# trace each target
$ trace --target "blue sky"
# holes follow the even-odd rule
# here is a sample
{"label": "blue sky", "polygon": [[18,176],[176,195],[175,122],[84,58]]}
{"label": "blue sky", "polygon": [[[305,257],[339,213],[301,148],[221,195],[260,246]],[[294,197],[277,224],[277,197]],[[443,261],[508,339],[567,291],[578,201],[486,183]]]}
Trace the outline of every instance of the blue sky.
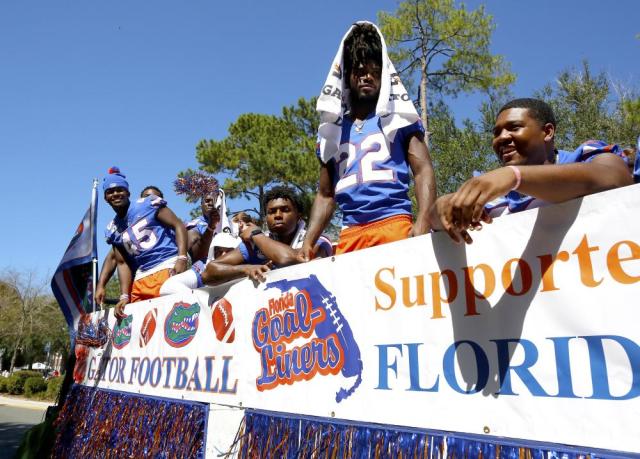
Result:
{"label": "blue sky", "polygon": [[[1,266],[52,274],[89,202],[91,181],[117,164],[127,176],[134,192],[151,183],[165,190],[170,207],[180,216],[187,217],[190,206],[172,193],[171,183],[180,169],[196,168],[195,145],[202,138],[221,139],[237,116],[245,112],[278,113],[284,105],[318,94],[340,38],[353,21],[361,19],[375,20],[377,10],[394,11],[397,2],[362,0],[310,2],[279,1],[269,2],[194,0],[187,2],[158,0],[142,2],[32,1],[8,0],[0,3],[0,154],[5,178],[0,181],[0,207],[4,224],[0,226]],[[505,57],[518,77],[513,93],[524,97],[554,79],[560,70],[588,59],[596,71],[604,70],[626,86],[640,88],[640,40],[636,40],[640,3],[636,0],[599,1],[595,0],[541,0],[534,2],[498,0],[485,2],[487,11],[493,15],[497,26],[491,49]],[[451,102],[457,118],[477,116],[478,96],[462,96]],[[113,212],[102,200],[99,215],[99,236]],[[247,201],[231,203],[232,210],[246,207]],[[473,8],[482,2],[472,1],[466,4]],[[107,247],[100,241],[101,258]]]}

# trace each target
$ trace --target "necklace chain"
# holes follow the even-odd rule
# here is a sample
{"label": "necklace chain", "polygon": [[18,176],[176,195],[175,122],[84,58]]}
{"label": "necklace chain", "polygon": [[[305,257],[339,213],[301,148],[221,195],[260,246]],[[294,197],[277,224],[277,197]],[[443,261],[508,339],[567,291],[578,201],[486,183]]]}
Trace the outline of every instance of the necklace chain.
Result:
{"label": "necklace chain", "polygon": [[367,119],[365,119],[359,124],[354,121],[354,123],[355,131],[359,133],[361,132],[367,121]]}

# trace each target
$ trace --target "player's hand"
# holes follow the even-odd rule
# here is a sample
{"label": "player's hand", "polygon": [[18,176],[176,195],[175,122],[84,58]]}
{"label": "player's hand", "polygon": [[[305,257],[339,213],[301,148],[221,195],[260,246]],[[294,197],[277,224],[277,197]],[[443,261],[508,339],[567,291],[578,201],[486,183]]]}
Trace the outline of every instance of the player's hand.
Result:
{"label": "player's hand", "polygon": [[245,268],[245,272],[249,279],[259,282],[265,282],[267,278],[263,275],[271,269],[267,265],[247,265]]}
{"label": "player's hand", "polygon": [[492,200],[508,193],[516,184],[517,180],[514,171],[507,167],[503,167],[466,181],[449,199],[451,223],[460,231],[465,230],[470,227],[477,227],[477,224],[483,221],[487,222],[484,209],[485,205]]}
{"label": "player's hand", "polygon": [[251,242],[251,233],[256,229],[260,229],[258,226],[253,223],[248,223],[244,226],[246,227],[241,231],[239,235],[243,242],[247,243]]}
{"label": "player's hand", "polygon": [[417,216],[416,220],[413,224],[412,229],[408,237],[414,237],[426,234],[431,230],[431,226],[428,215],[425,211],[425,213],[421,213]]}
{"label": "player's hand", "polygon": [[316,254],[317,248],[313,246],[305,240],[302,246],[299,250],[297,256],[300,263],[308,262],[315,258]]}
{"label": "player's hand", "polygon": [[125,319],[126,315],[124,312],[124,308],[128,303],[128,299],[122,299],[115,305],[114,310],[114,315],[118,322],[120,322],[124,317]]}
{"label": "player's hand", "polygon": [[101,307],[102,307],[106,293],[104,287],[100,285],[99,284],[96,288],[95,299],[96,304]]}
{"label": "player's hand", "polygon": [[183,259],[178,259],[175,264],[173,269],[171,270],[170,274],[171,276],[182,273],[182,272],[186,271],[187,267],[187,261]]}
{"label": "player's hand", "polygon": [[453,208],[451,203],[451,199],[454,195],[450,194],[441,197],[437,199],[432,208],[430,214],[430,219],[435,219],[435,221],[431,221],[432,227],[440,228],[448,233],[451,239],[458,243],[463,241],[469,245],[474,241],[467,230],[480,230],[482,227],[482,222],[487,223],[491,223],[491,217],[483,210],[479,222],[474,222],[467,227],[461,229],[454,223],[453,212]]}
{"label": "player's hand", "polygon": [[447,232],[447,233],[454,242],[459,243],[463,241],[470,244],[472,240],[466,231],[459,231],[453,223],[452,218],[450,199],[453,195],[449,194],[437,198],[430,211],[430,218],[432,227],[439,228]]}

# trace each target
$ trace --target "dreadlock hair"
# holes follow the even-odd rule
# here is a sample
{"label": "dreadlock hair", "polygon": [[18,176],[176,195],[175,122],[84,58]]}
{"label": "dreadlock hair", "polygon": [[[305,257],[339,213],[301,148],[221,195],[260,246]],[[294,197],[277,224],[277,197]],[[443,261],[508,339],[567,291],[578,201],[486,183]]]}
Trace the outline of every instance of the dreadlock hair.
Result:
{"label": "dreadlock hair", "polygon": [[152,190],[156,192],[157,196],[161,197],[159,198],[164,198],[162,191],[157,187],[153,185],[148,185],[142,190],[140,196],[143,197],[145,192],[148,190]]}
{"label": "dreadlock hair", "polygon": [[348,81],[353,68],[363,65],[372,60],[382,67],[382,46],[379,34],[373,25],[369,24],[355,24],[351,32],[344,42],[343,55],[343,61],[345,77]]}
{"label": "dreadlock hair", "polygon": [[518,98],[520,99],[515,99],[507,103],[502,107],[500,109],[498,113],[499,114],[506,110],[513,108],[522,108],[527,109],[530,116],[536,120],[543,126],[548,123],[551,123],[554,127],[558,127],[556,121],[552,108],[545,102],[539,99],[527,98]]}
{"label": "dreadlock hair", "polygon": [[291,188],[284,186],[276,186],[265,192],[263,200],[265,210],[270,201],[277,199],[286,199],[290,201],[294,206],[299,214],[303,214],[304,210],[302,202],[300,198],[296,192]]}

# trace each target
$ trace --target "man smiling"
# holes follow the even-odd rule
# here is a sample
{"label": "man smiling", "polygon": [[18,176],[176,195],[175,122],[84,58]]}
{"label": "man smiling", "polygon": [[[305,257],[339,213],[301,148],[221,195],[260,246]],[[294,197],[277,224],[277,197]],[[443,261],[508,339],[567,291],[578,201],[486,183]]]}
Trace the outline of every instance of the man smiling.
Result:
{"label": "man smiling", "polygon": [[473,242],[467,230],[490,222],[492,217],[521,211],[550,203],[556,203],[622,186],[629,185],[632,181],[618,146],[591,140],[584,143],[573,152],[557,150],[555,144],[556,121],[551,107],[541,100],[525,98],[512,101],[501,107],[494,126],[492,146],[503,167],[468,180],[454,193],[440,197],[431,208],[430,217],[433,228],[444,230],[456,241]]}
{"label": "man smiling", "polygon": [[[166,205],[166,201],[159,197],[152,195],[131,204],[128,183],[118,168],[111,168],[103,183],[105,201],[112,207],[116,214],[108,226],[105,232],[107,243],[114,247],[121,290],[120,300],[115,309],[116,316],[122,317],[124,305],[158,296],[162,283],[173,274],[184,272],[187,266],[187,236],[185,226]],[[129,266],[136,266],[135,272]]]}

